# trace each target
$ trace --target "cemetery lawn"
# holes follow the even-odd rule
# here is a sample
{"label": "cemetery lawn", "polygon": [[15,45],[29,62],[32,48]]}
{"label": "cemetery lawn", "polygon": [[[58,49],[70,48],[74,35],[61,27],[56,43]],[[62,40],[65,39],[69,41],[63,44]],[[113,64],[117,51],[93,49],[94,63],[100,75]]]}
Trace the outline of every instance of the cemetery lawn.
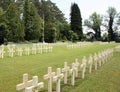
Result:
{"label": "cemetery lawn", "polygon": [[[39,78],[39,82],[43,81],[45,84],[45,88],[41,91],[43,92],[47,92],[47,80],[45,80],[43,79],[43,75],[47,74],[47,69],[49,66],[53,67],[53,71],[56,71],[57,68],[63,68],[63,65],[65,61],[67,61],[69,66],[76,60],[74,59],[78,57],[80,64],[83,56],[87,56],[87,59],[90,54],[94,55],[93,54],[96,52],[98,52],[104,50],[108,48],[113,48],[119,44],[114,43],[106,44],[92,43],[92,45],[84,46],[79,48],[75,48],[70,50],[67,49],[66,44],[59,45],[57,44],[53,44],[53,52],[49,53],[46,54],[46,53],[34,55],[26,56],[24,55],[20,57],[18,56],[16,56],[12,58],[8,57],[4,57],[3,59],[0,59],[0,92],[24,92],[22,91],[16,91],[16,85],[20,83],[22,83],[22,76],[24,73],[28,73],[29,79],[32,79],[32,75],[33,76],[37,75]],[[75,86],[73,87],[70,85],[63,85],[63,80],[61,83],[61,92],[120,92],[120,52],[114,52],[114,55],[112,59],[100,67],[96,71],[93,69],[91,74],[88,73],[88,66],[87,68],[84,81],[82,80],[80,76],[81,72],[79,72],[79,76],[75,81]],[[55,90],[55,84],[54,82],[53,90]],[[69,76],[68,81],[70,84],[70,78]],[[19,45],[22,46],[24,45]]]}

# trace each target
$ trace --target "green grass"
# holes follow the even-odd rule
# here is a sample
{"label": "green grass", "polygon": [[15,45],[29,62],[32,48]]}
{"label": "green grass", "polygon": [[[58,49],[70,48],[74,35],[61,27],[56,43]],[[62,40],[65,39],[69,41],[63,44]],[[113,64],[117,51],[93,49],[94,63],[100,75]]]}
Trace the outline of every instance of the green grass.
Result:
{"label": "green grass", "polygon": [[[49,66],[53,67],[53,71],[56,71],[56,68],[62,68],[65,61],[67,61],[69,66],[75,61],[75,58],[78,58],[80,63],[84,55],[88,57],[91,54],[95,54],[93,53],[98,52],[108,48],[114,48],[117,44],[114,43],[110,44],[103,44],[101,45],[97,43],[93,43],[95,44],[89,46],[77,48],[69,50],[66,47],[66,45],[53,45],[53,52],[51,53],[45,54],[41,54],[26,56],[25,55],[21,57],[17,56],[16,56],[13,58],[11,58],[7,56],[5,58],[1,59],[0,60],[0,92],[17,92],[15,86],[16,88],[16,85],[22,82],[22,76],[24,73],[28,73],[29,75],[29,79],[32,79],[32,75],[33,76],[37,75],[39,78],[39,82],[41,81],[45,82],[45,87],[43,90],[43,92],[47,92],[47,81],[43,79],[43,75],[47,73],[47,69]],[[61,87],[61,92],[104,92],[120,92],[120,87],[119,89],[120,82],[119,84],[120,76],[120,53],[114,53],[114,57],[108,62],[98,69],[97,71],[93,70],[92,74],[89,74],[87,69],[86,75],[84,80],[83,81],[80,77],[75,80],[76,82],[74,87],[73,87],[69,85],[63,85],[63,81],[62,80]],[[55,90],[55,83],[53,89]],[[25,46],[23,45],[19,45],[23,47]],[[68,81],[70,82],[70,77]],[[22,92],[24,91],[20,91],[18,92]]]}

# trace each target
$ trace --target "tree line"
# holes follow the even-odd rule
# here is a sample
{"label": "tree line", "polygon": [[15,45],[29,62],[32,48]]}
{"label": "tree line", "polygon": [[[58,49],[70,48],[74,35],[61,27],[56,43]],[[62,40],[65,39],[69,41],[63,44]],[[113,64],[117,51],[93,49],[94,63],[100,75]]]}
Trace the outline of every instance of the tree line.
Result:
{"label": "tree line", "polygon": [[[108,31],[108,35],[105,35],[106,42],[107,41],[113,41],[120,38],[117,36],[116,31],[117,30],[120,23],[120,20],[119,15],[114,7],[110,7],[107,12],[108,15],[103,18],[104,17],[100,15],[95,12],[87,19],[82,24],[82,18],[80,10],[77,4],[76,3],[72,3],[71,7],[70,16],[70,23],[67,22],[65,17],[64,16],[64,15],[56,5],[55,3],[54,3],[50,0],[44,1],[46,0],[1,0],[0,5],[0,43],[15,42],[31,41],[32,42],[47,42],[52,43],[50,42],[65,41],[71,41],[76,42],[74,41],[93,40],[103,40],[103,38],[101,36],[101,26],[104,26]],[[95,32],[89,32],[85,35],[84,33],[83,35],[83,26],[86,26],[94,31]],[[115,23],[114,24],[114,19],[117,22]],[[104,18],[106,20],[103,22]],[[88,37],[89,35],[89,39]]]}

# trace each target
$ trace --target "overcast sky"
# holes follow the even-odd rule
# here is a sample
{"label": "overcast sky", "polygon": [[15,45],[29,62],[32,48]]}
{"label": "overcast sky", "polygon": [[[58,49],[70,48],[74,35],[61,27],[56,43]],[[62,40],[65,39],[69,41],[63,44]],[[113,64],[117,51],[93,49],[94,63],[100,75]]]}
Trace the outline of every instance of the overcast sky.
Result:
{"label": "overcast sky", "polygon": [[89,17],[93,12],[97,12],[99,14],[105,14],[109,6],[110,7],[111,6],[116,8],[117,12],[120,12],[120,0],[50,0],[55,3],[56,3],[56,4],[59,8],[65,15],[65,16],[69,21],[70,16],[68,15],[70,15],[70,11],[71,3],[75,3],[73,2],[77,3],[80,9],[83,20]]}

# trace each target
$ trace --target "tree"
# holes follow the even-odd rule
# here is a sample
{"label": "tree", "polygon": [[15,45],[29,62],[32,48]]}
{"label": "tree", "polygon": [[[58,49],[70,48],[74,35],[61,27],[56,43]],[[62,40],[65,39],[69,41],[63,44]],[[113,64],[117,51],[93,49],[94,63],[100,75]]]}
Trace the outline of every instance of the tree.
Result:
{"label": "tree", "polygon": [[18,42],[23,40],[24,38],[24,27],[21,19],[20,18],[20,12],[18,8],[14,2],[11,2],[7,10],[5,15],[6,15],[7,22],[7,26],[6,39],[9,41]]}
{"label": "tree", "polygon": [[39,41],[40,35],[41,37],[40,31],[41,33],[41,25],[42,25],[41,21],[42,21],[38,14],[36,9],[33,3],[30,3],[29,0],[26,0],[24,6],[24,12],[23,17],[25,28],[25,39],[29,41],[30,40],[34,40]]}
{"label": "tree", "polygon": [[109,7],[107,11],[109,19],[108,28],[108,39],[109,41],[113,41],[114,39],[114,34],[113,25],[115,17],[117,13],[116,9],[113,7]]}
{"label": "tree", "polygon": [[93,29],[95,33],[95,38],[96,40],[100,40],[101,38],[101,28],[100,28],[102,24],[102,17],[98,14],[95,12],[88,18],[90,19],[86,19],[84,22],[84,25],[91,29]]}
{"label": "tree", "polygon": [[71,10],[70,17],[71,15],[70,19],[71,23],[70,21],[71,30],[72,30],[79,36],[79,40],[81,40],[83,35],[82,26],[82,20],[80,10],[77,4],[75,3],[74,2],[71,6]]}
{"label": "tree", "polygon": [[2,8],[0,8],[0,44],[3,44],[4,43],[4,39],[5,35],[4,35],[6,28],[5,20],[4,13]]}

